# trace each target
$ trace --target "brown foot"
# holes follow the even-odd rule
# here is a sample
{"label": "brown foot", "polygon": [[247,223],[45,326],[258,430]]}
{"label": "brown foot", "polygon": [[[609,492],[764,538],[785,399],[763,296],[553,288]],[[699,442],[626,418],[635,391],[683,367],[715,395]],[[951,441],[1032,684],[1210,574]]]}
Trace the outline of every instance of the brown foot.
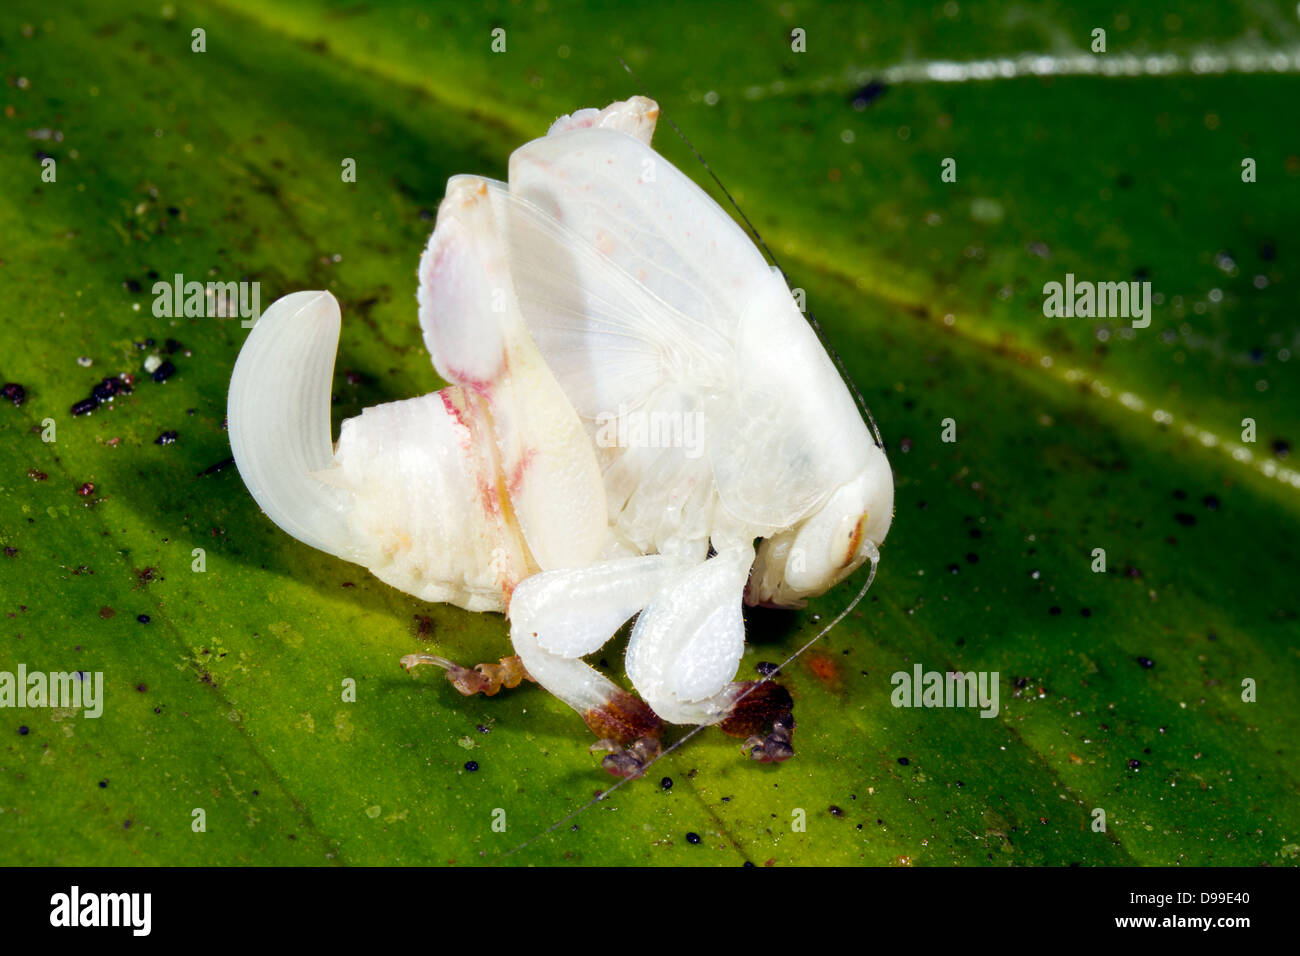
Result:
{"label": "brown foot", "polygon": [[795,723],[793,716],[793,701],[786,689],[771,681],[762,683],[744,682],[738,688],[738,693],[746,695],[737,702],[731,714],[718,725],[729,736],[746,738],[741,750],[753,759],[766,763],[785,761],[794,755],[792,740]]}
{"label": "brown foot", "polygon": [[499,664],[481,663],[472,668],[467,668],[446,659],[425,653],[405,655],[400,662],[408,672],[421,664],[433,664],[446,670],[448,679],[464,696],[472,696],[480,692],[488,696],[493,696],[503,687],[514,688],[524,680],[533,681],[517,655],[500,659]]}
{"label": "brown foot", "polygon": [[646,736],[638,738],[627,748],[622,747],[617,741],[607,738],[601,740],[591,746],[592,753],[604,750],[611,751],[602,759],[602,766],[614,776],[629,779],[639,777],[643,774],[647,765],[661,754],[661,744],[657,737]]}
{"label": "brown foot", "polygon": [[590,729],[600,738],[591,751],[605,750],[610,751],[601,764],[612,774],[622,777],[636,777],[642,773],[646,765],[660,753],[659,737],[663,728],[662,721],[644,701],[627,691],[618,690],[600,707],[590,709],[583,716]]}

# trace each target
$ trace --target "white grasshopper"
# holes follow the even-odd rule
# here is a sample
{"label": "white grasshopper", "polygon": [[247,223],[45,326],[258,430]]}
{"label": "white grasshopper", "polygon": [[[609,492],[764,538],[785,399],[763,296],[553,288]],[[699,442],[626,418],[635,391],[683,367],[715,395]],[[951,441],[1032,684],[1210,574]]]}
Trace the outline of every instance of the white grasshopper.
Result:
{"label": "white grasshopper", "polygon": [[[492,692],[530,677],[579,712],[611,752],[604,765],[617,775],[636,775],[657,752],[661,723],[713,724],[742,737],[757,760],[790,756],[789,697],[773,685],[734,681],[744,646],[743,603],[795,607],[873,561],[892,521],[893,481],[884,452],[873,440],[849,391],[782,280],[743,231],[707,194],[649,146],[659,107],[646,98],[573,113],[510,156],[508,184],[467,176],[452,177],[419,269],[419,319],[435,368],[452,385],[422,397],[379,405],[343,422],[338,445],[331,443],[330,388],[340,326],[339,303],[327,292],[296,292],[273,303],[251,332],[234,367],[229,398],[229,434],[238,470],[260,506],[278,526],[304,543],[369,568],[380,580],[422,599],[508,614],[515,657],[469,669],[425,654],[403,660],[437,662],[463,693]],[[624,664],[638,699],[583,662],[636,614]]]}

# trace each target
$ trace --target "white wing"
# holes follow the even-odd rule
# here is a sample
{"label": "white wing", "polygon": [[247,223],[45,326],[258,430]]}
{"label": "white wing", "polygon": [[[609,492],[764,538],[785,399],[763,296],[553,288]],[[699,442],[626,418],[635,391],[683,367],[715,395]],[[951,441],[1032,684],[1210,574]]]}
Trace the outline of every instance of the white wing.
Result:
{"label": "white wing", "polygon": [[489,490],[498,497],[506,493],[534,560],[543,569],[585,566],[598,556],[607,531],[607,511],[600,467],[582,423],[543,360],[518,313],[511,281],[504,230],[491,201],[492,184],[474,177],[452,177],[438,215],[438,223],[420,263],[420,320],[438,372],[485,402],[500,456],[499,488]]}
{"label": "white wing", "polygon": [[787,526],[814,509],[862,468],[872,446],[864,424],[838,374],[780,279],[739,226],[698,186],[639,139],[615,131],[594,128],[559,132],[526,145],[511,155],[509,192],[497,189],[493,199],[509,224],[510,267],[522,315],[539,349],[579,414],[590,421],[635,410],[644,416],[702,416],[709,468],[681,447],[623,449],[602,458],[612,517],[623,514],[622,528],[644,549],[665,536],[664,513],[680,514],[687,526],[712,519],[696,507],[701,484],[712,484],[730,516],[762,533]]}

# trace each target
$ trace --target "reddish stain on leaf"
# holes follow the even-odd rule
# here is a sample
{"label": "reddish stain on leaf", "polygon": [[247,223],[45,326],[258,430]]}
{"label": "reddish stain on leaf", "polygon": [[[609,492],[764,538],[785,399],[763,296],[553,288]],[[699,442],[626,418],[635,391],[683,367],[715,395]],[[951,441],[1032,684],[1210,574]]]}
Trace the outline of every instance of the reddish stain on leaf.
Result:
{"label": "reddish stain on leaf", "polygon": [[811,653],[807,659],[807,666],[818,680],[830,690],[839,690],[841,683],[841,676],[839,666],[833,657],[825,654]]}

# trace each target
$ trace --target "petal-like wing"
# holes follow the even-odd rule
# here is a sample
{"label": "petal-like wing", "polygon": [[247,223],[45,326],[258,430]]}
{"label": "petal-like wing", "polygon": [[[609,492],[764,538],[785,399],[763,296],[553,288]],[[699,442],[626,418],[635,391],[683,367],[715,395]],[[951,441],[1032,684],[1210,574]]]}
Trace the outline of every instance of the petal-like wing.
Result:
{"label": "petal-like wing", "polygon": [[599,555],[608,524],[602,478],[589,435],[537,349],[519,315],[508,259],[505,232],[495,213],[487,181],[471,177],[453,177],[438,215],[438,222],[420,265],[420,320],[439,373],[485,400],[500,454],[501,481],[535,562],[543,569],[583,566]]}

